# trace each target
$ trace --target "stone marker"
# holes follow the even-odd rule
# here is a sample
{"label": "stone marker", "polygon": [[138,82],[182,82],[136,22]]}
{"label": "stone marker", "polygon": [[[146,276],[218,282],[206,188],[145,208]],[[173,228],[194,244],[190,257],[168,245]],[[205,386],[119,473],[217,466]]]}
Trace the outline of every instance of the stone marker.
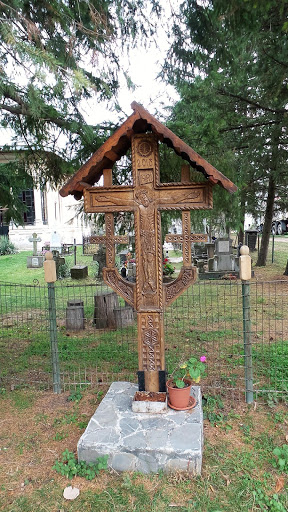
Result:
{"label": "stone marker", "polygon": [[[197,209],[211,209],[213,201],[212,196],[212,186],[218,183],[231,192],[236,190],[235,185],[212,166],[142,107],[134,102],[132,106],[134,112],[79,170],[60,191],[61,195],[73,194],[78,200],[84,194],[84,210],[88,213],[105,213],[105,237],[95,237],[95,243],[106,243],[106,267],[103,271],[104,281],[137,311],[138,331],[138,356],[139,362],[138,381],[140,390],[153,391],[166,391],[164,331],[164,309],[180,296],[196,280],[197,272],[191,261],[191,246],[190,211]],[[178,276],[172,283],[163,284],[162,273],[161,212],[166,210],[183,211],[181,243],[183,243],[183,266]],[[130,211],[134,214],[135,247],[136,261],[136,283],[126,281],[119,273],[115,265],[115,243],[130,243],[114,233],[114,213]],[[159,164],[159,141],[163,141],[207,179],[191,184],[189,165],[184,164],[180,183],[161,183]],[[132,185],[113,185],[112,176],[112,167],[130,148],[132,153]],[[103,186],[93,186],[99,179],[103,175]]]}
{"label": "stone marker", "polygon": [[[166,391],[166,381],[164,335],[164,309],[180,296],[196,279],[197,271],[191,262],[191,244],[190,211],[196,209],[212,209],[212,186],[218,183],[231,192],[236,191],[236,186],[142,107],[134,102],[132,106],[134,112],[79,170],[60,191],[62,197],[72,193],[77,200],[84,196],[84,210],[88,213],[105,213],[105,237],[97,238],[96,243],[106,243],[106,266],[103,270],[104,281],[137,311],[138,333],[138,357],[139,361],[138,382],[139,391],[144,390],[153,392]],[[109,464],[117,471],[140,471],[146,473],[159,471],[184,470],[196,474],[201,473],[203,434],[203,421],[199,388],[193,388],[198,404],[191,412],[169,410],[160,415],[132,412],[131,403],[137,389],[136,385],[118,382],[113,384],[91,420],[78,445],[78,460],[93,461],[100,455],[109,454]],[[169,284],[163,284],[161,224],[161,210],[183,211],[181,242],[183,246],[183,266],[177,278]],[[115,265],[115,243],[121,243],[114,231],[114,212],[132,212],[134,216],[136,267],[136,283],[130,282],[121,277]],[[163,141],[181,157],[203,175],[206,180],[191,184],[189,177],[189,166],[184,164],[180,183],[160,183],[158,141]],[[112,167],[130,148],[132,153],[132,185],[112,185]],[[103,174],[104,186],[93,186]]]}
{"label": "stone marker", "polygon": [[226,274],[229,274],[238,276],[239,272],[239,257],[233,254],[232,245],[232,240],[229,238],[220,238],[215,241],[214,257],[208,259],[208,269],[207,278],[213,278],[213,272],[216,278],[220,278]]}
{"label": "stone marker", "polygon": [[58,251],[61,253],[61,238],[60,234],[55,231],[51,234],[50,245],[50,250],[53,251],[53,250]]}
{"label": "stone marker", "polygon": [[37,236],[37,233],[33,233],[32,237],[29,237],[28,241],[33,243],[33,256],[28,256],[27,259],[27,268],[39,268],[43,267],[44,257],[43,255],[38,255],[37,247],[37,243],[41,241],[41,238]]}

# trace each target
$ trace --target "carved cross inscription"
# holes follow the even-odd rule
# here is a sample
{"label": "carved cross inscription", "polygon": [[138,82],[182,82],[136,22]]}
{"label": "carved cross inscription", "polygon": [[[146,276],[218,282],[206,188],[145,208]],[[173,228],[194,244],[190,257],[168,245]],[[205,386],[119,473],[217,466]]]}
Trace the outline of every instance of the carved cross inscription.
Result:
{"label": "carved cross inscription", "polygon": [[[105,281],[128,302],[133,305],[137,312],[138,324],[138,339],[139,371],[144,372],[145,389],[149,391],[159,391],[159,372],[165,373],[163,312],[165,304],[172,303],[196,278],[196,270],[191,264],[191,251],[188,247],[191,235],[190,222],[190,209],[212,209],[212,186],[208,183],[186,183],[161,184],[159,177],[159,163],[157,138],[152,134],[137,134],[132,137],[132,156],[133,186],[113,186],[104,178],[104,187],[85,188],[84,193],[84,206],[86,212],[104,213],[113,217],[113,212],[134,211],[136,262],[136,284],[124,281],[113,264],[115,236],[114,232],[109,235],[106,228],[106,257],[107,265],[103,273]],[[163,285],[162,276],[161,210],[182,210],[185,215],[182,239],[184,265],[177,279],[168,285]]]}

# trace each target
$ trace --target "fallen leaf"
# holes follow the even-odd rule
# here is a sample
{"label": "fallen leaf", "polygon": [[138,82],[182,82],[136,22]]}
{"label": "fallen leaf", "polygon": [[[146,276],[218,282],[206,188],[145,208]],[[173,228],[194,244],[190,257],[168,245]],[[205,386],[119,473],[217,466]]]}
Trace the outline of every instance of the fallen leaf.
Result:
{"label": "fallen leaf", "polygon": [[215,493],[215,490],[211,484],[209,485],[211,486],[209,486],[212,492]]}
{"label": "fallen leaf", "polygon": [[69,486],[65,488],[63,494],[64,498],[68,500],[72,500],[76,499],[79,495],[80,492],[78,488],[74,487],[74,488],[71,486]]}
{"label": "fallen leaf", "polygon": [[288,443],[288,433],[285,437],[285,438]]}
{"label": "fallen leaf", "polygon": [[227,475],[225,475],[221,470],[220,472],[221,474],[226,481],[227,488],[230,484],[231,482],[231,481]]}
{"label": "fallen leaf", "polygon": [[285,477],[283,476],[279,477],[278,476],[276,483],[275,492],[278,493],[284,488],[285,482]]}

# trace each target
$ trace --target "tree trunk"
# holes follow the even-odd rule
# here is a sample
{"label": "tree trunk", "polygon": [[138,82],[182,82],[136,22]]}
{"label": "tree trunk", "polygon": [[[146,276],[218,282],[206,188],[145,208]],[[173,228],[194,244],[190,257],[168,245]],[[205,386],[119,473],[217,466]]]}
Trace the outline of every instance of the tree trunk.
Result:
{"label": "tree trunk", "polygon": [[243,226],[240,227],[238,234],[238,244],[244,244],[244,231],[245,213],[245,203],[246,205],[245,196],[245,188],[241,191],[240,202],[240,211],[241,219],[243,223]]}
{"label": "tree trunk", "polygon": [[269,242],[270,237],[273,214],[276,186],[275,180],[273,176],[272,171],[269,178],[269,179],[267,200],[263,230],[261,243],[260,250],[256,266],[266,266]]}

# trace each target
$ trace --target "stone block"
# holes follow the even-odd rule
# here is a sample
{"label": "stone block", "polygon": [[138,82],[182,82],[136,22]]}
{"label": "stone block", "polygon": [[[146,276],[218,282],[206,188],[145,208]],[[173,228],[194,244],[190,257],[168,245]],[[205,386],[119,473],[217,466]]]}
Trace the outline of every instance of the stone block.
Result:
{"label": "stone block", "polygon": [[187,471],[194,475],[201,474],[203,441],[203,417],[200,387],[196,386],[191,388],[191,393],[196,399],[197,403],[194,409],[187,411],[176,411],[169,408],[164,414],[142,413],[132,412],[132,405],[133,398],[138,388],[136,384],[125,382],[112,383],[108,392],[99,406],[78,443],[78,458],[87,462],[94,462],[100,455],[109,455],[108,464],[117,471],[138,471],[144,473],[153,473],[161,470],[168,472],[179,470]]}
{"label": "stone block", "polygon": [[71,274],[71,278],[76,279],[82,279],[87,277],[88,275],[88,266],[80,265],[76,265],[72,267],[70,272]]}
{"label": "stone block", "polygon": [[27,268],[39,268],[43,267],[44,257],[45,256],[28,256],[27,259]]}

